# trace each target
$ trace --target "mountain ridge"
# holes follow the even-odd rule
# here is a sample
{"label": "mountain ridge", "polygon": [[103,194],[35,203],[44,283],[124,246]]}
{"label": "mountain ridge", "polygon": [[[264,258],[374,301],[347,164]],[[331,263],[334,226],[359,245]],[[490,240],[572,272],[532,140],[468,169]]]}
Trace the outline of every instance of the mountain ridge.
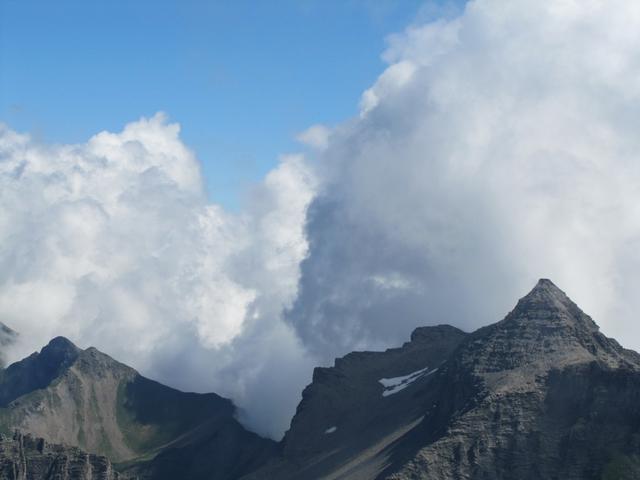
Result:
{"label": "mountain ridge", "polygon": [[[139,443],[123,443],[136,454],[121,450],[117,468],[123,475],[145,480],[185,479],[256,480],[268,478],[275,480],[343,479],[352,480],[509,480],[515,477],[524,480],[626,480],[640,478],[640,356],[601,333],[598,325],[549,279],[541,279],[503,319],[468,334],[448,324],[415,328],[408,343],[382,352],[352,352],[335,360],[333,367],[317,367],[283,439],[277,444],[248,432],[235,420],[233,403],[216,395],[184,394],[152,381],[94,349],[80,350],[66,339],[56,338],[42,351],[0,371],[0,428],[8,410],[34,412],[55,388],[70,388],[76,383],[108,385],[115,417],[124,413],[131,427],[165,425],[179,417],[183,425],[162,441],[137,436]],[[65,421],[73,423],[72,414],[94,418],[71,398],[70,403],[58,402],[57,413],[50,402],[50,415],[66,411]],[[43,425],[41,419],[34,423],[5,422],[5,427]],[[81,444],[96,449],[85,434],[84,444],[76,437],[61,438]],[[213,402],[216,408],[194,408],[200,402]],[[76,476],[68,480],[85,480],[86,476]],[[157,409],[158,398],[165,407]],[[186,409],[192,417],[182,417]]]}
{"label": "mountain ridge", "polygon": [[[248,444],[252,454],[259,458],[273,448],[274,442],[259,437],[241,426],[235,417],[236,409],[231,401],[213,393],[203,394],[181,392],[144,377],[134,370],[92,347],[82,350],[64,337],[56,337],[40,351],[0,371],[0,432],[9,435],[16,430],[41,438],[52,444],[76,446],[89,453],[108,457],[124,470],[135,471],[135,475],[142,478],[156,468],[156,461],[161,462],[170,457],[174,462],[182,462],[182,469],[191,468],[189,456],[180,452],[193,443],[201,446],[222,433],[236,442],[235,450],[243,452]],[[226,460],[234,456],[222,448],[210,453],[211,461],[226,465],[229,472],[240,468]],[[225,478],[227,470],[219,472],[219,478]]]}

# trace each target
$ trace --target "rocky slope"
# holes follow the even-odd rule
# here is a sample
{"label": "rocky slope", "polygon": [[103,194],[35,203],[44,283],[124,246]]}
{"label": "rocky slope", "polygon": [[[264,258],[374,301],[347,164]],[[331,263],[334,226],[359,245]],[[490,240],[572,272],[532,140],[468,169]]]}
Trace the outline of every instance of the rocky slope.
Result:
{"label": "rocky slope", "polygon": [[75,447],[68,447],[50,444],[43,439],[17,433],[9,437],[0,435],[0,480],[83,480],[87,479],[98,480],[125,480],[113,468],[107,457],[89,454]]}
{"label": "rocky slope", "polygon": [[[317,370],[287,434],[279,457],[248,478],[309,479],[428,479],[432,480],[511,479],[640,479],[640,357],[599,332],[598,326],[549,280],[541,280],[504,320],[468,335],[439,327],[417,330],[411,342],[400,349],[379,353],[351,354],[336,362],[335,368]],[[382,399],[383,387],[376,378],[398,375],[408,377],[408,386]],[[422,333],[439,335],[441,340],[422,344],[414,338]],[[413,360],[393,365],[399,355]]]}
{"label": "rocky slope", "polygon": [[[57,337],[39,352],[0,371],[0,431],[8,435],[15,429],[44,438],[49,442],[77,446],[90,453],[104,455],[141,476],[152,475],[156,478],[209,478],[201,475],[200,466],[206,463],[215,466],[218,479],[234,478],[249,464],[246,457],[260,461],[273,449],[274,443],[245,430],[234,418],[235,408],[230,401],[214,394],[183,393],[150,380],[93,348],[82,351],[65,338]],[[163,477],[153,471],[168,472],[167,459],[185,475]]]}
{"label": "rocky slope", "polygon": [[416,328],[411,337],[411,341],[401,347],[381,352],[354,352],[336,360],[334,368],[315,368],[312,384],[303,391],[303,398],[282,443],[282,454],[266,467],[248,478],[269,478],[373,478],[382,470],[387,460],[384,451],[418,424],[423,417],[426,404],[431,401],[432,391],[431,385],[440,368],[467,335],[456,327],[444,326]]}

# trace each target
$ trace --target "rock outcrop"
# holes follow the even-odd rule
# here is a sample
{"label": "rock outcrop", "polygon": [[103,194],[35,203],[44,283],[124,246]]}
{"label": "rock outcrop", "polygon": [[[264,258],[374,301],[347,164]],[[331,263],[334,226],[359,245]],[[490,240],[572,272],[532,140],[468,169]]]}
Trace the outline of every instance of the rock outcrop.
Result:
{"label": "rock outcrop", "polygon": [[78,448],[47,443],[44,439],[21,434],[17,432],[11,436],[0,435],[0,480],[125,480],[125,478],[117,473],[112,466],[111,462],[106,457],[86,453]]}

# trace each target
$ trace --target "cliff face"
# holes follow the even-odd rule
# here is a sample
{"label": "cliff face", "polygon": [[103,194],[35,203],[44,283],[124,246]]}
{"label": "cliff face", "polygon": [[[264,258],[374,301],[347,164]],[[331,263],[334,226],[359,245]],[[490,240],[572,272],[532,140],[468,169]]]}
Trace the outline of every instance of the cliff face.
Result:
{"label": "cliff face", "polygon": [[77,448],[51,444],[40,438],[15,433],[12,437],[0,435],[0,480],[125,480],[113,468],[107,457],[89,454]]}
{"label": "cliff face", "polygon": [[420,423],[426,406],[431,400],[433,393],[432,384],[439,370],[467,335],[457,328],[442,325],[433,327],[423,327],[414,331],[410,340],[401,347],[379,352],[354,352],[336,360],[333,368],[315,368],[312,383],[303,391],[303,398],[282,443],[282,454],[263,469],[254,474],[250,479],[271,478],[285,479],[294,478],[351,478],[355,474],[362,478],[374,478],[384,467],[387,458],[384,452]]}

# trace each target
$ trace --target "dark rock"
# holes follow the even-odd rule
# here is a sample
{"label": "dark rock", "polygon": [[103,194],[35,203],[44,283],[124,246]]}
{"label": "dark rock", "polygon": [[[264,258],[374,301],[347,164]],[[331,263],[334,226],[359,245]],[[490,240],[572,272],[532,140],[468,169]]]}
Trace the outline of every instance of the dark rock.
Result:
{"label": "dark rock", "polygon": [[[336,360],[333,368],[315,368],[312,383],[303,391],[303,398],[282,443],[282,455],[250,478],[323,478],[337,470],[347,472],[358,467],[370,475],[382,468],[383,457],[376,455],[419,423],[431,401],[432,391],[431,386],[439,368],[465,338],[467,334],[454,327],[444,325],[415,329],[410,341],[401,347],[379,352],[354,352]],[[422,372],[407,380],[405,388],[386,389],[380,381],[409,375],[414,372]]]}
{"label": "dark rock", "polygon": [[51,444],[42,439],[16,432],[13,436],[6,436],[0,435],[0,480],[123,480],[127,478],[118,474],[113,468],[110,461],[103,456],[89,454],[75,447]]}

